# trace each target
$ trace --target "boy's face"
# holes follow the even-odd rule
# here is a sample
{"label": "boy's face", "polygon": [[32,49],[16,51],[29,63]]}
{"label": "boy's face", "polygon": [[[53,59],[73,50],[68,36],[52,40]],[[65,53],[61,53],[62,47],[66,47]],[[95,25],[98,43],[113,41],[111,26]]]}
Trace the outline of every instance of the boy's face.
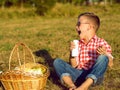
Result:
{"label": "boy's face", "polygon": [[90,24],[85,16],[81,16],[78,21],[77,26],[76,24],[76,29],[81,39],[83,39],[87,36],[90,25]]}

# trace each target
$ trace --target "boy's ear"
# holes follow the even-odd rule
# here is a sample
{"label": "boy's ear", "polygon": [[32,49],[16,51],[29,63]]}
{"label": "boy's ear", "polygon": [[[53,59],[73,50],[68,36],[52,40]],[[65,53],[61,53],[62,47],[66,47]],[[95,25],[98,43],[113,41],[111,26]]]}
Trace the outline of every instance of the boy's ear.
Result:
{"label": "boy's ear", "polygon": [[90,23],[88,27],[90,31],[92,28],[92,30],[95,29],[95,26],[91,24]]}

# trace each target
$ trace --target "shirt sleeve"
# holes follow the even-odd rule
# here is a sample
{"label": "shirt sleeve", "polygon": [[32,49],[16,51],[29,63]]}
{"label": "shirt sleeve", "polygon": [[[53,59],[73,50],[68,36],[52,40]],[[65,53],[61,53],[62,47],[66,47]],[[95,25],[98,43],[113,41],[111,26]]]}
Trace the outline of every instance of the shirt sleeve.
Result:
{"label": "shirt sleeve", "polygon": [[103,39],[103,43],[102,41],[104,48],[105,46],[106,50],[110,55],[112,52],[112,50],[110,45],[104,40]]}

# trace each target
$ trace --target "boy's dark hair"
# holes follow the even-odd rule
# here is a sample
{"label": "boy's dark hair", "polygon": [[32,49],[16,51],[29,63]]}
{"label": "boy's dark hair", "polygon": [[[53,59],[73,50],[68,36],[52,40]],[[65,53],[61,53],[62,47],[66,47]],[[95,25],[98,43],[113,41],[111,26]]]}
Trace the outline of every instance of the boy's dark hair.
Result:
{"label": "boy's dark hair", "polygon": [[100,20],[98,16],[93,13],[89,12],[86,12],[81,14],[78,16],[78,20],[81,16],[86,16],[87,18],[92,20],[92,23],[93,21],[95,26],[96,32],[100,26]]}

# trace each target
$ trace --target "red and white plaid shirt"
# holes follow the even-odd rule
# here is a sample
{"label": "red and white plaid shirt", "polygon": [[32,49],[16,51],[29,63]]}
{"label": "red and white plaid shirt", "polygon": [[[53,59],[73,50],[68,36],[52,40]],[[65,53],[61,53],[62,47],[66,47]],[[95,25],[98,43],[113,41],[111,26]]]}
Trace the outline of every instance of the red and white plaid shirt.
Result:
{"label": "red and white plaid shirt", "polygon": [[99,46],[104,46],[106,48],[107,52],[111,54],[111,48],[109,44],[108,46],[108,43],[103,39],[99,38],[95,35],[89,42],[87,45],[84,43],[84,40],[80,40],[79,43],[79,56],[76,57],[76,59],[78,66],[77,67],[78,69],[82,69],[82,68],[86,70],[90,69],[93,65],[95,63],[95,59],[96,61],[99,55],[96,50]]}

